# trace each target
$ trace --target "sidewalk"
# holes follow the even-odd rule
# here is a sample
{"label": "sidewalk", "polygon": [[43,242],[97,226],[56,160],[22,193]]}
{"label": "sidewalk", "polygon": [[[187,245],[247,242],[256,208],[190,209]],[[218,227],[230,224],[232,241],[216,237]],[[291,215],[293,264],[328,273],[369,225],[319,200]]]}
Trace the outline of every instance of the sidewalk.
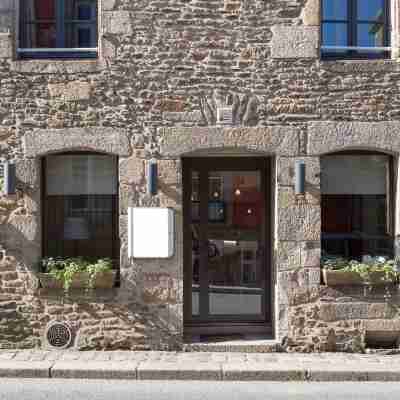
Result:
{"label": "sidewalk", "polygon": [[0,350],[0,377],[37,378],[114,379],[165,380],[228,380],[243,381],[254,380],[277,381],[400,381],[400,355],[369,355],[334,353],[312,354],[262,353],[247,353],[165,352],[99,351],[79,352],[75,351],[7,350]]}

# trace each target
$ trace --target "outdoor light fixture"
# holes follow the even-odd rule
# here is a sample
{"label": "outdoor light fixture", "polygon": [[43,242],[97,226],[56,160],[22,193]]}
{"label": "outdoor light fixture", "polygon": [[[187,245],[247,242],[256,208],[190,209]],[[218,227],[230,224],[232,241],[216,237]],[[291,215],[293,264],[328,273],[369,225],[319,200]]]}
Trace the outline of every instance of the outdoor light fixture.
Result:
{"label": "outdoor light fixture", "polygon": [[4,183],[4,194],[7,195],[12,195],[16,193],[16,168],[14,163],[6,162],[3,163]]}
{"label": "outdoor light fixture", "polygon": [[147,169],[147,193],[152,196],[153,196],[157,195],[158,191],[158,166],[157,161],[156,159],[152,159],[148,162]]}
{"label": "outdoor light fixture", "polygon": [[301,160],[296,162],[295,173],[295,194],[298,195],[304,195],[305,193],[305,162]]}

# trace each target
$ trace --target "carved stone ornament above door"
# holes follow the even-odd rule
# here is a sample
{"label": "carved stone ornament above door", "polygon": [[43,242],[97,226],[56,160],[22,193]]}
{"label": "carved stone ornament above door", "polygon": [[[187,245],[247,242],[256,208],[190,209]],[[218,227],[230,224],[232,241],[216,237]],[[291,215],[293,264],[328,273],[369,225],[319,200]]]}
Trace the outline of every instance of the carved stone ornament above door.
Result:
{"label": "carved stone ornament above door", "polygon": [[215,89],[212,94],[201,97],[200,102],[201,111],[206,124],[210,126],[218,125],[239,126],[253,126],[257,125],[259,117],[258,115],[259,101],[256,96],[249,94],[239,94],[229,91]]}

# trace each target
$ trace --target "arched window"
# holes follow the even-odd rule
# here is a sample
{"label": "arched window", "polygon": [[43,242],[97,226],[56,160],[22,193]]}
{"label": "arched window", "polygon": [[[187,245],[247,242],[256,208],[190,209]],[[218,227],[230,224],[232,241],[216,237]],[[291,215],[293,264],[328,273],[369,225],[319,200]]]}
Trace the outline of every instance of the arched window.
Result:
{"label": "arched window", "polygon": [[322,219],[322,253],[326,256],[340,256],[349,259],[356,259],[361,260],[364,255],[379,256],[393,256],[393,229],[392,182],[393,176],[392,169],[392,158],[384,154],[365,152],[358,153],[340,153],[323,156],[321,160],[321,197]]}
{"label": "arched window", "polygon": [[118,264],[119,254],[118,227],[118,158],[108,155],[88,153],[70,153],[68,154],[51,155],[43,158],[43,257],[84,257],[90,259],[111,258]]}

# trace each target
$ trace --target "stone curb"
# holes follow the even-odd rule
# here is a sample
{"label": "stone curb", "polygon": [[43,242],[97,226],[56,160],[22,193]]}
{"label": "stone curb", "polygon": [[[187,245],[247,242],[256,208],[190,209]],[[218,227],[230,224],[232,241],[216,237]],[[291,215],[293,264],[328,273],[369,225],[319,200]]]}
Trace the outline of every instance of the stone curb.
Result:
{"label": "stone curb", "polygon": [[13,361],[0,361],[0,378],[43,378],[66,379],[101,379],[150,380],[235,381],[268,381],[285,382],[289,381],[324,382],[356,381],[395,382],[400,382],[400,366],[391,365],[387,367],[378,364],[350,368],[350,366],[339,366],[315,365],[311,367],[298,364],[283,365],[278,363],[253,363],[246,365],[242,363],[197,362],[188,362],[180,363],[160,361],[147,361],[143,362],[133,361],[91,361],[87,362],[77,361],[57,361],[53,362],[39,361]]}
{"label": "stone curb", "polygon": [[145,362],[138,365],[138,379],[143,380],[213,380],[211,381],[222,380],[222,367],[220,363],[199,362],[195,363],[196,362],[179,363],[179,365],[173,362],[158,362],[155,361],[151,362]]}
{"label": "stone curb", "polygon": [[49,378],[51,369],[53,364],[52,362],[38,361],[0,361],[0,377],[5,378]]}
{"label": "stone curb", "polygon": [[282,365],[270,364],[255,363],[244,366],[241,364],[227,364],[223,365],[223,380],[232,381],[305,381],[307,377],[307,372],[304,367],[290,365],[288,368]]}
{"label": "stone curb", "polygon": [[77,379],[137,379],[137,371],[138,363],[126,361],[122,362],[82,362],[62,361],[60,362],[56,362],[52,367],[50,373],[52,378],[64,379],[66,378]]}

